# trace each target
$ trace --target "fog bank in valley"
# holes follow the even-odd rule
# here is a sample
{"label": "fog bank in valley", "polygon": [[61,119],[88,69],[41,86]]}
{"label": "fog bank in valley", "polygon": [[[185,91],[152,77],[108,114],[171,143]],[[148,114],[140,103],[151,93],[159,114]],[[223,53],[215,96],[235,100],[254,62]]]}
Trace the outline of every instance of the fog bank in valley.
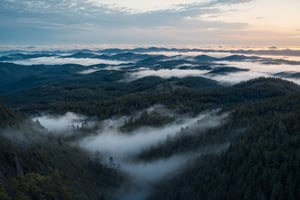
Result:
{"label": "fog bank in valley", "polygon": [[[36,125],[41,125],[44,129],[44,134],[50,134],[56,136],[65,136],[67,137],[80,132],[81,136],[69,141],[73,145],[77,146],[91,153],[91,157],[94,157],[107,166],[114,168],[123,173],[128,177],[128,182],[125,183],[116,194],[115,198],[119,200],[140,200],[145,199],[151,191],[152,186],[166,177],[177,173],[186,167],[191,160],[202,155],[219,153],[229,147],[229,143],[214,145],[207,145],[188,153],[174,154],[166,158],[157,158],[150,161],[144,161],[137,159],[137,155],[157,145],[161,145],[171,138],[176,138],[180,139],[180,135],[191,134],[202,134],[210,129],[222,126],[227,121],[229,113],[222,113],[219,109],[201,113],[195,116],[185,116],[177,114],[169,110],[162,106],[154,106],[129,116],[124,116],[98,121],[94,118],[89,117],[69,112],[63,115],[47,115],[36,116],[32,118]],[[158,127],[143,126],[134,128],[133,130],[125,131],[122,128],[130,118],[140,118],[142,112],[152,113],[152,112],[167,116],[172,116],[175,120],[164,124]],[[84,134],[80,130],[83,126],[87,126],[91,132]]]}
{"label": "fog bank in valley", "polygon": [[84,126],[86,126],[92,123],[93,123],[91,119],[89,119],[85,116],[73,113],[74,112],[68,112],[64,114],[66,115],[52,115],[48,114],[34,117],[33,116],[32,120],[38,123],[46,129],[51,132],[55,134],[68,135],[70,135],[72,130],[76,128],[80,128]]}
{"label": "fog bank in valley", "polygon": [[185,134],[192,133],[200,133],[210,128],[220,126],[228,114],[216,115],[216,111],[206,113],[202,113],[195,117],[185,118],[179,118],[174,122],[166,125],[159,128],[147,127],[142,127],[134,130],[130,132],[123,133],[120,129],[120,120],[107,121],[102,130],[98,130],[97,135],[88,136],[79,141],[79,146],[92,152],[100,152],[107,156],[112,156],[117,158],[122,159],[133,156],[148,148],[166,140],[169,137],[173,137],[177,135],[184,131]]}

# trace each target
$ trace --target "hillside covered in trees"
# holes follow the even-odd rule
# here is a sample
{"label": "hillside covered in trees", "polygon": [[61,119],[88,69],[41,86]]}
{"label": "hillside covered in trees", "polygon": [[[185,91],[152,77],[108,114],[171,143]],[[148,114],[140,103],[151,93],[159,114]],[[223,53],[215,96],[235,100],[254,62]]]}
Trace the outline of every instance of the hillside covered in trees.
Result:
{"label": "hillside covered in trees", "polygon": [[[156,187],[158,191],[149,199],[298,199],[300,194],[300,175],[299,171],[300,163],[299,159],[300,155],[300,95],[296,94],[256,103],[240,106],[233,114],[233,121],[237,123],[242,123],[243,127],[247,127],[244,133],[234,142],[233,142],[228,150],[219,155],[206,156],[197,159],[188,167],[184,171],[179,173],[174,177],[168,178],[161,184]],[[183,145],[177,144],[179,148]]]}
{"label": "hillside covered in trees", "polygon": [[[0,58],[0,116],[0,199],[9,200],[51,199],[142,200],[246,199],[270,200],[289,199],[300,199],[300,88],[296,71],[280,72],[279,65],[283,63],[294,67],[298,65],[297,61],[280,60],[256,56],[234,55],[219,58],[207,55],[187,56],[172,56],[149,54],[150,49],[139,49],[129,50],[109,49],[96,52],[87,50],[67,52],[43,52],[32,54],[10,52]],[[274,71],[267,77],[252,77],[252,70],[257,69],[242,67],[248,62],[259,65],[261,71],[272,65]],[[82,64],[71,63],[49,64],[38,63],[30,64],[38,58],[58,60],[77,61]],[[95,59],[104,63],[85,66],[81,59]],[[288,73],[288,77],[281,76]]]}
{"label": "hillside covered in trees", "polygon": [[0,199],[6,200],[15,199],[71,199],[105,199],[106,196],[110,196],[110,190],[119,187],[122,181],[122,177],[117,171],[99,163],[96,158],[92,157],[85,152],[68,144],[56,137],[44,135],[45,131],[38,125],[26,120],[17,113],[1,104],[1,109],[0,113],[1,119],[0,144]]}

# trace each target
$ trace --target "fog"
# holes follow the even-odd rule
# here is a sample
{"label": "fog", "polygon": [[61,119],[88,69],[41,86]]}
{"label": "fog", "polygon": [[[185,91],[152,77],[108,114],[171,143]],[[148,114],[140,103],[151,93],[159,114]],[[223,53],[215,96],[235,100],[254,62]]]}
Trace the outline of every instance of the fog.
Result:
{"label": "fog", "polygon": [[[121,128],[131,116],[126,116],[99,121],[72,112],[68,112],[63,115],[52,115],[48,114],[32,117],[33,121],[38,123],[48,131],[57,135],[69,135],[86,125],[89,128],[94,127],[93,134],[88,134],[79,140],[74,142],[76,145],[93,153],[99,152],[107,158],[111,156],[118,160],[125,160],[138,154],[142,151],[163,142],[168,138],[179,136],[181,134],[200,134],[208,129],[220,126],[225,122],[228,115],[228,113],[218,114],[219,110],[215,110],[202,113],[194,117],[180,116],[181,115],[176,116],[176,120],[157,128],[147,126],[136,128],[134,130],[123,132]],[[145,110],[149,113],[159,110],[160,113],[169,112],[165,114],[174,117],[176,114],[161,106],[154,106]],[[138,117],[141,112],[134,113],[134,117]]]}
{"label": "fog", "polygon": [[125,68],[129,67],[124,65],[122,66],[109,66],[100,68],[94,67],[89,69],[83,70],[78,72],[78,74],[84,75],[93,73],[99,71],[103,70],[112,71],[118,71],[122,69],[120,68]]}
{"label": "fog", "polygon": [[115,199],[120,200],[141,200],[146,199],[149,194],[151,193],[153,185],[157,183],[166,178],[171,177],[179,173],[187,167],[192,165],[192,161],[196,158],[199,158],[203,155],[211,154],[215,154],[223,151],[230,147],[230,143],[223,143],[225,144],[213,145],[214,146],[208,145],[202,149],[196,150],[193,153],[177,154],[165,159],[158,159],[151,162],[123,162],[119,169],[124,172],[130,176],[131,180],[130,184],[125,184],[120,190],[117,194]]}
{"label": "fog", "polygon": [[135,178],[135,181],[141,182],[154,183],[158,181],[162,178],[169,174],[170,174],[175,171],[180,167],[186,164],[187,161],[193,157],[195,156],[193,155],[183,154],[181,155],[175,155],[169,158],[156,160],[152,162],[126,162],[122,163],[121,168],[121,170],[123,170],[128,173],[134,178]]}
{"label": "fog", "polygon": [[180,55],[185,56],[196,56],[204,54],[210,56],[218,58],[221,58],[237,54],[247,56],[261,56],[265,58],[276,59],[282,59],[292,61],[300,61],[299,52],[290,52],[289,50],[285,51],[284,49],[277,49],[278,51],[261,50],[257,49],[256,50],[252,49],[253,50],[249,49],[231,50],[225,50],[224,48],[220,49],[215,48],[215,49],[198,50],[194,51],[193,50],[187,51],[155,51],[147,52],[147,54],[155,55],[176,56]]}
{"label": "fog", "polygon": [[224,142],[226,143],[212,145],[208,144],[198,149],[195,149],[193,153],[186,153],[176,154],[171,156],[167,158],[160,158],[150,162],[142,161],[125,161],[120,165],[120,169],[127,172],[130,175],[138,182],[145,182],[149,184],[155,183],[159,181],[163,178],[169,175],[176,171],[178,172],[178,169],[185,166],[188,166],[188,162],[193,160],[196,156],[197,157],[204,155],[217,153],[221,152],[226,149],[230,146],[230,142]]}
{"label": "fog", "polygon": [[[300,84],[300,79],[296,78],[282,77],[276,76],[277,73],[286,72],[299,72],[300,69],[300,65],[278,64],[265,64],[261,62],[243,61],[216,61],[209,67],[212,67],[212,70],[216,69],[221,66],[224,67],[235,67],[241,69],[246,69],[249,71],[243,71],[214,74],[209,74],[210,70],[186,69],[163,69],[155,70],[147,68],[141,68],[137,71],[129,73],[125,81],[131,81],[149,76],[155,76],[167,79],[174,77],[180,78],[191,77],[202,77],[214,80],[222,84],[233,85],[241,82],[260,77],[277,77],[291,81],[297,84]],[[216,66],[212,65],[215,64]]]}
{"label": "fog", "polygon": [[46,140],[49,133],[42,127],[38,124],[34,122],[31,120],[25,120],[21,122],[19,122],[17,126],[9,127],[3,128],[5,129],[0,129],[0,136],[4,137],[12,142],[22,146],[26,145],[30,145],[35,143],[39,143]]}
{"label": "fog", "polygon": [[[133,114],[129,116],[125,116],[98,121],[96,119],[70,112],[60,115],[45,114],[39,116],[35,116],[15,129],[10,128],[0,131],[0,134],[13,141],[23,144],[27,144],[40,141],[48,138],[48,135],[54,136],[69,135],[81,131],[77,127],[82,127],[84,123],[93,124],[88,126],[93,128],[89,129],[92,133],[83,134],[81,137],[76,137],[71,140],[65,141],[90,153],[91,157],[96,156],[96,160],[109,167],[114,168],[125,175],[127,181],[121,187],[113,198],[119,200],[145,200],[155,184],[167,177],[178,173],[189,165],[190,161],[202,155],[222,152],[229,147],[229,143],[210,145],[208,144],[189,153],[179,153],[171,155],[166,158],[155,158],[148,162],[137,159],[137,155],[148,149],[157,145],[162,145],[170,138],[174,138],[186,134],[201,134],[210,129],[222,126],[228,120],[228,113],[223,113],[219,110],[214,110],[201,113],[195,116],[180,115],[160,105],[157,105]],[[128,119],[134,117],[138,118],[142,112],[152,112],[159,113],[166,116],[171,116],[176,119],[157,128],[146,126],[140,127],[130,131],[123,132],[121,128]]]}
{"label": "fog", "polygon": [[[299,60],[299,56],[290,56],[286,55],[287,52],[280,54],[280,50],[277,55],[265,54],[252,52],[251,54],[243,51],[219,51],[216,49],[211,51],[189,50],[191,51],[158,51],[148,52],[145,54],[154,55],[164,55],[169,57],[157,61],[157,65],[161,62],[170,60],[187,61],[187,64],[174,64],[171,69],[165,69],[162,63],[159,69],[153,69],[146,62],[140,66],[135,66],[136,60],[132,59],[127,61],[92,58],[61,57],[62,53],[57,56],[52,56],[21,59],[17,57],[16,60],[9,60],[4,62],[12,62],[17,64],[28,65],[44,64],[49,65],[76,64],[92,67],[86,69],[78,70],[77,73],[83,75],[94,73],[101,70],[121,70],[127,65],[121,66],[119,65],[133,63],[130,67],[134,70],[126,70],[127,74],[123,81],[128,82],[150,76],[155,76],[167,79],[174,77],[180,78],[191,77],[203,77],[217,81],[222,84],[230,85],[260,77],[278,77],[300,84],[300,79],[296,77],[281,77],[275,74],[283,72],[299,72]],[[204,55],[211,56],[219,60],[206,63],[205,65],[213,70],[219,67],[233,67],[250,70],[249,71],[237,72],[230,72],[209,74],[210,70],[194,69],[202,62],[194,59],[194,57],[199,55]],[[226,61],[226,56],[237,55],[237,54],[247,56],[250,58],[240,61]],[[91,66],[96,64],[105,64],[109,66],[101,68]],[[261,57],[252,58],[248,56],[256,56],[258,55]],[[184,67],[188,69],[177,69],[180,67]],[[100,52],[92,52],[96,54]]]}
{"label": "fog", "polygon": [[[159,128],[147,127],[141,127],[126,133],[121,131],[120,128],[129,116],[115,119],[109,119],[98,123],[102,124],[96,134],[79,139],[75,144],[95,155],[101,154],[102,162],[123,172],[129,176],[130,182],[126,183],[118,192],[115,198],[119,200],[140,200],[145,199],[151,190],[153,184],[168,176],[181,170],[188,165],[188,161],[200,155],[211,153],[217,153],[229,147],[229,144],[223,144],[210,146],[208,145],[200,149],[195,149],[195,152],[187,154],[176,154],[164,159],[159,158],[155,159],[150,162],[141,161],[136,159],[137,155],[151,147],[165,143],[170,138],[179,136],[182,134],[201,134],[209,129],[218,127],[227,122],[228,113],[219,113],[219,109],[202,113],[195,117],[191,117],[176,115],[178,119]],[[149,112],[156,108],[153,107],[146,110]],[[168,111],[162,108],[161,112]],[[169,114],[174,115],[174,113]]]}
{"label": "fog", "polygon": [[[175,137],[179,139],[181,135],[188,134],[201,134],[212,128],[218,127],[227,122],[228,113],[221,113],[219,109],[201,113],[196,116],[185,116],[177,114],[160,105],[156,105],[136,113],[130,116],[125,116],[98,121],[84,116],[69,112],[63,115],[51,115],[47,114],[33,117],[33,121],[45,128],[42,134],[61,135],[70,135],[79,131],[75,127],[82,127],[87,120],[95,129],[91,129],[92,133],[86,134],[69,142],[73,145],[77,146],[91,153],[91,156],[96,156],[103,164],[116,169],[128,176],[128,180],[117,192],[114,198],[118,200],[140,200],[145,199],[151,190],[152,186],[164,178],[178,172],[183,169],[188,165],[188,161],[203,154],[212,153],[216,153],[229,147],[227,144],[223,144],[211,146],[208,145],[199,149],[195,149],[193,153],[189,153],[175,154],[163,159],[159,158],[147,162],[137,159],[137,155],[148,149],[157,145],[162,145],[169,139]],[[173,116],[175,120],[157,128],[146,126],[140,127],[133,130],[124,132],[121,128],[129,118],[138,118],[142,112],[154,113],[159,113],[166,116]]]}
{"label": "fog", "polygon": [[46,129],[56,134],[61,134],[66,135],[71,134],[71,132],[69,132],[75,128],[79,128],[86,124],[88,120],[86,116],[79,115],[72,112],[68,112],[64,115],[49,115],[49,114],[33,117],[32,120],[38,123]]}
{"label": "fog", "polygon": [[[179,153],[159,152],[163,155],[156,155],[147,161],[138,156],[150,152],[157,147],[168,145],[170,141],[180,140],[181,136],[192,135],[200,135],[209,136],[208,130],[221,127],[227,122],[229,113],[218,110],[207,111],[196,115],[181,115],[161,106],[154,106],[127,116],[113,117],[102,121],[72,112],[68,112],[62,115],[42,114],[22,123],[16,128],[9,127],[0,131],[0,135],[19,144],[27,144],[45,139],[50,135],[54,138],[64,136],[65,142],[80,148],[92,156],[98,157],[97,161],[122,173],[127,180],[114,197],[118,200],[141,200],[146,199],[153,186],[165,178],[180,172],[190,165],[194,159],[209,154],[217,154],[226,150],[230,145],[230,137],[223,140],[216,139],[210,144],[204,144],[191,150]],[[280,60],[276,65],[276,60],[270,64],[264,63],[259,59],[252,59],[240,61],[227,61],[221,60],[203,64],[206,70],[200,70],[201,65],[192,56],[200,55],[204,52],[154,52],[149,54],[163,54],[169,56],[177,56],[168,58],[162,61],[173,60],[190,60],[185,65],[183,61],[175,62],[171,69],[167,69],[158,62],[154,69],[141,62],[140,67],[122,65],[130,62],[89,58],[82,58],[42,57],[12,61],[17,64],[29,65],[36,64],[58,65],[70,63],[88,66],[98,64],[107,64],[102,68],[94,66],[77,69],[76,73],[83,75],[94,73],[101,70],[123,70],[123,67],[129,67],[127,81],[131,81],[149,76],[155,76],[167,79],[174,77],[182,78],[189,77],[202,77],[211,79],[223,84],[233,84],[259,77],[273,77],[280,72],[299,72],[299,65],[280,64]],[[125,130],[124,126],[129,119],[138,119],[144,111],[150,113],[154,111],[173,119],[158,127],[153,127],[144,125],[136,126],[132,129]],[[249,70],[244,71],[217,73],[208,73],[220,67],[233,67]],[[218,58],[233,54],[225,52],[213,52],[206,54]],[[286,79],[300,84],[300,79],[287,77]],[[179,67],[186,67],[186,69],[179,69]],[[85,131],[80,130],[87,127]]]}
{"label": "fog", "polygon": [[164,126],[160,128],[142,127],[137,129],[130,132],[124,133],[120,131],[119,127],[121,124],[121,120],[111,121],[107,121],[102,129],[98,131],[97,135],[93,135],[85,138],[79,141],[79,146],[92,152],[100,152],[107,156],[112,156],[118,159],[122,159],[134,156],[135,155],[148,148],[166,140],[169,137],[173,137],[179,134],[188,134],[196,132],[195,130],[198,130],[198,133],[214,127],[220,126],[227,117],[228,114],[215,115],[216,110],[211,112],[204,113],[192,118],[184,118],[180,119],[173,123]]}
{"label": "fog", "polygon": [[181,51],[158,51],[156,52],[147,52],[147,54],[153,55],[157,55],[174,56],[179,56],[177,55],[184,56],[196,56],[204,54],[206,55],[215,57],[220,58],[228,56],[233,55],[232,53],[224,52],[213,52],[195,51],[189,51],[185,52]]}
{"label": "fog", "polygon": [[91,69],[83,70],[78,72],[78,73],[83,75],[88,74],[89,74],[102,70],[99,68],[93,68]]}
{"label": "fog", "polygon": [[[299,72],[300,68],[300,66],[298,65],[276,64],[265,64],[258,62],[241,62],[225,61],[216,62],[219,64],[224,64],[227,66],[234,66],[243,69],[249,69],[249,71],[243,72],[238,72],[234,73],[234,76],[225,75],[221,75],[211,76],[211,78],[219,82],[222,82],[234,84],[255,78],[262,77],[277,77],[273,75],[281,72]],[[293,82],[297,84],[300,84],[300,79],[290,78],[283,78],[285,79]]]}
{"label": "fog", "polygon": [[193,155],[184,154],[180,155],[175,155],[167,159],[160,159],[153,162],[148,163],[140,162],[123,162],[119,170],[123,171],[130,176],[131,180],[130,184],[125,184],[119,191],[116,195],[114,199],[121,200],[142,200],[147,198],[148,194],[150,194],[153,185],[168,175],[172,176],[173,173],[178,172],[179,169],[185,166],[187,161],[195,156]]}
{"label": "fog", "polygon": [[8,61],[16,64],[25,65],[36,65],[40,64],[49,65],[53,65],[72,64],[77,64],[85,66],[87,66],[99,64],[118,65],[122,64],[129,63],[129,62],[114,60],[110,60],[94,58],[70,58],[52,57],[37,57],[39,58],[24,59],[22,60]]}
{"label": "fog", "polygon": [[134,72],[131,73],[128,79],[128,81],[132,81],[137,79],[149,76],[157,76],[163,78],[170,78],[175,77],[182,78],[192,76],[196,77],[198,76],[202,77],[207,73],[210,71],[206,70],[188,69],[163,69],[155,70],[147,69],[144,69]]}

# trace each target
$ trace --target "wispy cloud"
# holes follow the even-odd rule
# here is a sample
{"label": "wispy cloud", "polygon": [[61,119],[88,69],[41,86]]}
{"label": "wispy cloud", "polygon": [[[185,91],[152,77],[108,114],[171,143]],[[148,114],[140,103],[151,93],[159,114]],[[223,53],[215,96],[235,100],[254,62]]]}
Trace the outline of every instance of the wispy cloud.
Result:
{"label": "wispy cloud", "polygon": [[[164,44],[173,44],[180,40],[184,44],[189,44],[218,43],[225,41],[234,43],[231,39],[223,38],[221,33],[225,30],[244,30],[248,25],[247,21],[240,20],[241,16],[235,21],[226,21],[219,17],[228,12],[232,13],[239,12],[238,8],[233,7],[255,1],[251,0],[159,0],[148,1],[141,3],[137,0],[54,0],[50,1],[44,0],[26,0],[22,1],[8,0],[2,0],[0,7],[0,25],[2,30],[0,34],[2,44],[15,42],[16,43],[31,41],[38,43],[42,41],[45,43],[101,43],[160,44],[165,40]],[[218,17],[209,19],[204,16],[220,16]],[[160,27],[169,27],[167,31]],[[212,32],[207,35],[207,31]],[[167,36],[172,36],[169,40]]]}

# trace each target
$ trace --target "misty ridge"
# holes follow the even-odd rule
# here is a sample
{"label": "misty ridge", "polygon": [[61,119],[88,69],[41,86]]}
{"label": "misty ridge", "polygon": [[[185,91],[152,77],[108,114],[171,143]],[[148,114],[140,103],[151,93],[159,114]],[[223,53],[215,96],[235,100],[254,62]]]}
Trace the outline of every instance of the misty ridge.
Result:
{"label": "misty ridge", "polygon": [[[97,121],[95,117],[90,118],[86,116],[80,115],[70,112],[68,112],[64,115],[42,115],[37,117],[33,117],[32,120],[39,125],[45,128],[45,132],[52,135],[68,138],[71,138],[76,135],[74,143],[75,144],[94,153],[100,153],[108,157],[112,156],[120,159],[124,159],[128,157],[133,157],[143,150],[156,145],[162,143],[166,140],[183,135],[192,134],[200,134],[210,129],[223,125],[228,117],[229,113],[223,113],[219,110],[213,110],[208,112],[204,112],[192,117],[192,116],[179,115],[161,105],[157,105],[139,112],[137,112],[131,116],[127,116],[115,117],[101,121]],[[165,124],[159,124],[159,126],[142,125],[134,124],[135,123],[142,123],[138,121],[146,115],[150,121],[153,114],[153,117],[162,116],[166,119]],[[132,127],[128,127],[130,122]],[[89,132],[88,134],[84,133],[87,131]]]}
{"label": "misty ridge", "polygon": [[[97,50],[79,49],[60,51],[15,51],[0,52],[0,64],[4,67],[0,90],[4,92],[13,91],[17,89],[17,85],[22,82],[24,89],[29,89],[50,81],[55,84],[75,82],[90,83],[88,82],[118,84],[123,83],[129,87],[137,81],[150,77],[158,77],[165,80],[176,78],[180,79],[193,77],[198,78],[205,78],[215,82],[220,86],[233,85],[245,81],[260,77],[275,77],[284,79],[299,84],[299,76],[297,72],[299,71],[300,62],[298,57],[299,51],[295,50],[266,50],[262,51],[238,50],[234,51],[218,49],[178,49],[156,48],[148,48],[138,49],[109,49]],[[14,77],[8,80],[7,77]],[[111,76],[110,80],[106,77]]]}
{"label": "misty ridge", "polygon": [[47,135],[49,135],[49,132],[44,129],[41,125],[36,123],[29,119],[26,119],[21,122],[18,123],[17,126],[8,127],[0,129],[0,135],[19,145],[24,145],[29,146],[33,143],[37,143],[45,141],[47,139]]}
{"label": "misty ridge", "polygon": [[[118,187],[113,189],[113,194],[105,193],[106,199],[119,200],[134,200],[153,199],[155,195],[161,195],[158,188],[161,184],[166,183],[176,177],[180,177],[199,164],[208,163],[207,157],[219,156],[230,150],[235,140],[253,128],[251,124],[242,122],[243,115],[249,111],[240,111],[241,117],[237,116],[237,110],[225,109],[207,109],[200,112],[183,112],[161,104],[156,104],[152,106],[137,110],[128,115],[115,115],[103,119],[96,116],[90,116],[69,111],[64,114],[45,113],[35,114],[19,123],[14,127],[8,127],[0,131],[0,136],[5,138],[27,151],[38,146],[48,148],[49,142],[55,142],[54,148],[74,148],[87,153],[90,163],[97,163],[105,169],[121,175],[123,180]],[[24,166],[23,157],[15,154],[14,158],[17,166]],[[22,174],[24,170],[20,167],[18,173]],[[246,119],[256,116],[247,114]],[[112,173],[108,171],[104,173]]]}
{"label": "misty ridge", "polygon": [[[158,145],[164,145],[166,141],[171,139],[180,140],[181,136],[205,134],[208,130],[220,127],[226,123],[229,116],[229,112],[223,112],[219,109],[203,112],[197,115],[181,115],[169,109],[162,105],[156,105],[137,112],[129,116],[114,117],[110,119],[99,121],[94,117],[89,117],[71,112],[68,112],[63,115],[46,114],[32,117],[31,120],[27,120],[21,123],[17,129],[6,129],[0,132],[5,137],[14,142],[24,145],[23,142],[28,144],[41,143],[45,142],[50,139],[60,141],[62,137],[71,145],[82,149],[89,152],[91,158],[111,168],[115,169],[128,176],[130,181],[121,187],[114,198],[119,199],[146,199],[153,185],[178,170],[183,169],[194,159],[209,154],[219,154],[229,147],[230,141],[212,145],[208,144],[199,149],[195,149],[191,152],[176,153],[165,158],[160,158],[149,161],[143,160],[139,160],[138,155]],[[137,125],[144,116],[146,115],[148,120],[157,115],[169,119],[163,123],[157,126]],[[128,129],[128,124],[135,126],[132,128]]]}

